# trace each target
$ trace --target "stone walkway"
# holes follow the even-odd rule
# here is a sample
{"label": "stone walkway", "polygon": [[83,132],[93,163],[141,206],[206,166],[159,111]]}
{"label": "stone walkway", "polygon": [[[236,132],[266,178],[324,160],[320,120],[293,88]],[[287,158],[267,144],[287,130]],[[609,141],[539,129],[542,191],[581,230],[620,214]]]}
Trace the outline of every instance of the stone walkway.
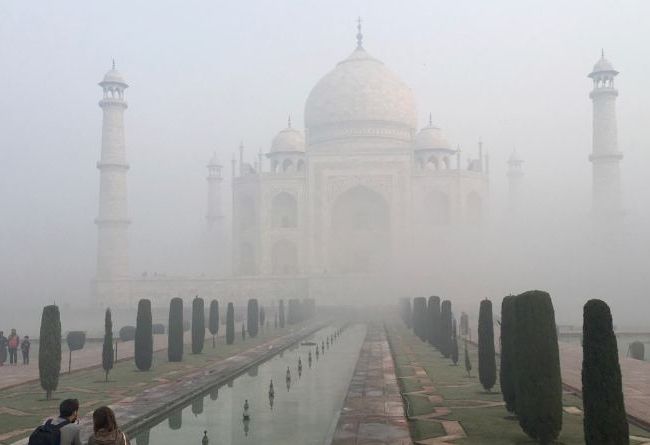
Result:
{"label": "stone walkway", "polygon": [[411,445],[410,433],[404,413],[404,408],[395,373],[394,365],[384,329],[380,324],[371,323],[368,329],[342,411],[332,441],[332,445]]}
{"label": "stone walkway", "polygon": [[[650,362],[641,361],[623,357],[619,357],[621,368],[626,409],[629,418],[646,429],[650,429]],[[561,342],[559,344],[561,364],[562,380],[565,385],[577,393],[581,393],[582,383],[581,377],[582,361],[582,347],[577,345]]]}

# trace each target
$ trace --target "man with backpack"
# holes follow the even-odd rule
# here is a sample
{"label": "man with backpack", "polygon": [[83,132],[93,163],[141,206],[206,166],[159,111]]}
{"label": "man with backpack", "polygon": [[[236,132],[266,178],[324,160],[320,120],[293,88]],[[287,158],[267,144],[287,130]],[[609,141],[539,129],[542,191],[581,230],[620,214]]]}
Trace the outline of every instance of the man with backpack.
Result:
{"label": "man with backpack", "polygon": [[29,355],[31,343],[30,344],[29,336],[26,335],[21,343],[20,347],[21,347],[23,361],[23,365],[28,365],[29,363]]}
{"label": "man with backpack", "polygon": [[32,433],[29,439],[28,445],[82,445],[80,438],[80,427],[77,422],[78,417],[79,403],[78,399],[66,399],[61,402],[59,409],[59,417],[49,419]]}

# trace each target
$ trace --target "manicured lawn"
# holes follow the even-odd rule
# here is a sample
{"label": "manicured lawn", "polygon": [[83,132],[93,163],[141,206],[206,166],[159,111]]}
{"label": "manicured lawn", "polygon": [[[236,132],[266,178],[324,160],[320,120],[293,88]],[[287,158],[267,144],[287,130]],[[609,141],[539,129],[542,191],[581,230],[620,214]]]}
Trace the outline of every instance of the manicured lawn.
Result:
{"label": "manicured lawn", "polygon": [[[478,360],[477,349],[470,345],[469,351],[473,369],[469,378],[464,369],[464,352],[461,344],[460,349],[460,361],[458,366],[453,366],[450,360],[443,358],[438,351],[418,338],[399,321],[387,323],[387,331],[396,362],[397,377],[413,376],[414,372],[410,366],[413,360],[422,366],[435,389],[434,394],[440,395],[444,399],[439,403],[430,403],[427,398],[416,395],[406,395],[409,417],[433,412],[436,406],[448,408],[452,411],[440,419],[459,421],[468,437],[464,439],[459,439],[452,442],[457,444],[476,445],[531,444],[535,443],[522,432],[517,421],[510,418],[504,406],[480,406],[488,402],[503,402],[498,384],[492,389],[492,393],[485,392],[477,377]],[[563,427],[558,442],[567,445],[584,444],[582,420],[581,414],[571,414],[564,412],[563,417]],[[439,423],[420,420],[410,421],[412,436],[414,440],[443,436],[444,432]],[[400,379],[403,393],[421,390],[423,386],[414,379]],[[564,407],[575,407],[582,409],[582,399],[572,394],[564,393]],[[630,434],[650,438],[650,433],[631,425]],[[642,442],[631,441],[632,445]]]}
{"label": "manicured lawn", "polygon": [[[102,405],[106,405],[137,394],[164,381],[177,378],[195,369],[231,356],[269,340],[289,333],[291,328],[263,329],[254,340],[247,336],[245,341],[241,342],[241,336],[237,334],[234,345],[226,345],[224,339],[220,338],[215,349],[212,348],[212,338],[206,338],[205,346],[202,354],[192,355],[190,346],[186,345],[182,362],[168,363],[166,350],[155,353],[152,369],[146,372],[137,371],[132,359],[116,363],[110,374],[108,383],[104,382],[104,373],[102,369],[91,369],[70,374],[60,375],[58,390],[53,394],[53,400],[47,401],[39,383],[29,383],[0,391],[0,444],[8,444],[25,436],[46,417],[57,414],[60,401],[66,398],[78,398],[81,403],[81,416]],[[295,325],[291,329],[299,329],[301,325]]]}

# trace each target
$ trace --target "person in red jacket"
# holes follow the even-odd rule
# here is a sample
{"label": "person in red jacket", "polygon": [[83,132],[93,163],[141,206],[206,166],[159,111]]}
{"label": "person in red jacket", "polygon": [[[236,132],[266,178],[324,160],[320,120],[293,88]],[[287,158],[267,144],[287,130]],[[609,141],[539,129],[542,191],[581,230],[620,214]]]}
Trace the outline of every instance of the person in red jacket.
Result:
{"label": "person in red jacket", "polygon": [[17,351],[20,343],[20,339],[16,332],[16,329],[12,329],[7,342],[8,347],[10,364],[13,365],[17,365]]}

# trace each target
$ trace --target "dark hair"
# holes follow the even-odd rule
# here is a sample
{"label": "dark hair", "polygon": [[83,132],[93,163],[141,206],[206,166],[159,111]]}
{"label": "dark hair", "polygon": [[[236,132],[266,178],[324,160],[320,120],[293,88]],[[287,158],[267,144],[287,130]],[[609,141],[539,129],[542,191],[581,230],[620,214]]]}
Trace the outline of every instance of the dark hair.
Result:
{"label": "dark hair", "polygon": [[59,409],[59,413],[60,417],[65,418],[72,416],[79,408],[79,403],[78,399],[66,399],[61,402]]}
{"label": "dark hair", "polygon": [[113,431],[117,429],[117,424],[114,413],[111,408],[107,406],[103,406],[96,409],[93,413],[93,428],[94,432],[98,432],[99,430],[103,429],[107,431]]}

